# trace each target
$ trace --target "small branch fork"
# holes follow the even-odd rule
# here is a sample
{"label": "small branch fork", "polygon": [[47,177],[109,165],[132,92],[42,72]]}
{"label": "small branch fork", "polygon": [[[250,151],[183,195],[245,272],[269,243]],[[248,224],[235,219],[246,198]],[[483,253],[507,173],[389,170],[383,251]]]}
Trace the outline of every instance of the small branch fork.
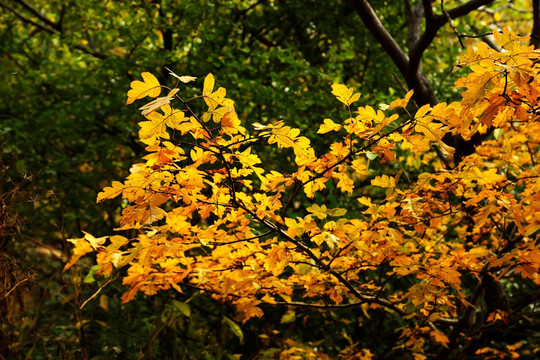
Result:
{"label": "small branch fork", "polygon": [[[441,6],[442,14],[434,14],[431,0],[421,0],[413,7],[406,0],[407,15],[409,24],[408,35],[408,56],[384,26],[371,6],[369,0],[348,0],[367,28],[391,58],[401,74],[406,81],[409,88],[415,90],[414,97],[414,102],[420,106],[427,104],[434,106],[439,102],[435,93],[424,73],[421,66],[423,53],[433,42],[439,30],[448,22],[457,35],[460,42],[465,35],[460,34],[452,24],[452,20],[463,16],[484,6],[491,4],[495,0],[471,0],[448,10],[444,7],[444,0],[441,0]],[[473,149],[476,144],[483,141],[488,135],[477,136],[468,141],[464,141],[459,137],[450,134],[442,140],[457,149],[453,161],[457,164]],[[421,34],[422,16],[425,20],[425,30]]]}

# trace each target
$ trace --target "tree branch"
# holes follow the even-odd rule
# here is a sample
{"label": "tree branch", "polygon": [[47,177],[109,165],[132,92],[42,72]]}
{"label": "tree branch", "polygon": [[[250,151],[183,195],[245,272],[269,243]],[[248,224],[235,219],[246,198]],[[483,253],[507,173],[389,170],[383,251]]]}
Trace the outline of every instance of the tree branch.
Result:
{"label": "tree branch", "polygon": [[[472,0],[464,4],[458,6],[452,9],[447,11],[451,19],[454,19],[466,15],[472,11],[477,10],[479,7],[491,4],[495,0]],[[444,16],[440,15],[438,16],[444,19]]]}
{"label": "tree branch", "polygon": [[77,49],[93,57],[101,59],[106,59],[108,56],[103,53],[100,52],[81,45],[73,45],[73,48]]}
{"label": "tree branch", "polygon": [[[370,301],[362,301],[358,302],[342,304],[316,304],[300,302],[288,302],[264,303],[270,305],[293,306],[306,308],[323,309],[341,309],[360,306],[366,303],[370,303]],[[454,325],[458,323],[458,319],[444,318],[438,318],[435,322],[443,324]],[[403,313],[402,316],[407,314]]]}
{"label": "tree branch", "polygon": [[465,46],[462,40],[462,35],[457,29],[454,25],[450,16],[446,10],[445,9],[444,4],[444,0],[441,0],[440,6],[441,4],[441,9],[442,13],[446,16],[449,24],[452,29],[458,38],[460,44],[462,49],[465,49]]}
{"label": "tree branch", "polygon": [[540,48],[540,0],[534,0],[532,1],[533,11],[533,27],[530,40],[530,45],[533,45],[536,49]]}
{"label": "tree branch", "polygon": [[456,7],[447,11],[446,14],[437,15],[430,19],[431,18],[426,17],[426,28],[424,32],[417,43],[412,46],[409,53],[410,60],[409,69],[410,74],[417,71],[420,65],[423,52],[426,50],[433,41],[438,32],[438,30],[452,19],[463,16],[480,7],[480,6],[487,5],[493,2],[495,0],[472,0],[464,4]]}
{"label": "tree branch", "polygon": [[435,19],[435,14],[434,16],[433,9],[431,4],[431,0],[422,0],[422,3],[426,20],[426,23],[428,27]]}
{"label": "tree branch", "polygon": [[367,0],[350,0],[350,2],[368,29],[375,38],[392,59],[402,74],[405,74],[407,71],[409,59],[381,22]]}
{"label": "tree branch", "polygon": [[15,9],[9,6],[3,2],[0,2],[0,7],[2,7],[6,9],[12,13],[24,22],[32,25],[38,28],[51,34],[53,34],[57,31],[55,29],[51,29],[43,25],[25,17]]}
{"label": "tree branch", "polygon": [[57,31],[60,31],[60,27],[61,28],[59,24],[54,22],[42,14],[36,9],[23,0],[16,0],[16,2],[20,4],[25,8],[35,15],[35,16],[48,25]]}
{"label": "tree branch", "polygon": [[[368,295],[363,294],[339,273],[329,268],[319,257],[315,255],[311,249],[292,237],[277,225],[260,217],[246,206],[240,202],[236,201],[236,205],[249,213],[252,217],[271,231],[275,231],[286,240],[294,244],[299,250],[303,252],[323,269],[324,269],[338,281],[342,285],[350,291],[350,293],[363,303],[375,303],[393,311],[401,316],[407,315],[407,312],[394,303],[378,296]],[[458,320],[448,319],[450,323],[457,323]]]}
{"label": "tree branch", "polygon": [[408,20],[409,24],[408,31],[408,42],[409,48],[418,41],[420,35],[420,31],[424,12],[424,8],[422,2],[418,2],[414,8],[411,8],[408,14]]}
{"label": "tree branch", "polygon": [[[494,0],[472,0],[447,11],[440,15],[434,15],[430,0],[421,0],[412,10],[409,6],[409,31],[408,35],[409,45],[409,59],[404,53],[384,27],[366,0],[350,0],[356,10],[370,31],[381,44],[385,50],[391,57],[406,80],[409,87],[415,90],[414,98],[419,106],[426,104],[436,105],[438,101],[435,93],[424,74],[421,67],[421,61],[423,53],[433,41],[440,28],[453,19],[467,14],[483,5],[491,4]],[[482,136],[478,134],[468,141],[449,135],[444,138],[444,142],[456,148],[455,164],[459,163],[462,158],[472,153],[477,145],[481,143],[488,134]],[[422,12],[426,19],[426,28],[423,34],[419,36]]]}
{"label": "tree branch", "polygon": [[[0,7],[4,8],[9,11],[13,14],[23,22],[31,25],[50,34],[58,34],[63,35],[61,23],[55,23],[41,14],[34,8],[28,4],[23,0],[17,0],[21,5],[32,13],[45,23],[52,27],[49,27],[45,25],[28,18],[22,14],[16,9],[6,4],[2,1],[0,1]],[[107,55],[87,46],[79,45],[72,45],[73,48],[81,51],[86,54],[100,59],[104,59],[108,57]],[[63,19],[64,13],[64,8],[62,8],[61,19]]]}

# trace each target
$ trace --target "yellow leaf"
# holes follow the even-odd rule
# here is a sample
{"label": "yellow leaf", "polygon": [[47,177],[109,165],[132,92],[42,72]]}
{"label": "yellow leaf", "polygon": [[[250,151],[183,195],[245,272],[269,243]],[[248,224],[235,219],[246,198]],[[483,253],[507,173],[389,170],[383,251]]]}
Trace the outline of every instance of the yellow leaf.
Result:
{"label": "yellow leaf", "polygon": [[166,67],[164,68],[169,71],[169,74],[181,81],[181,82],[186,83],[193,81],[197,79],[197,77],[189,76],[179,76],[176,74],[171,70]]}
{"label": "yellow leaf", "polygon": [[417,120],[418,120],[425,116],[431,109],[430,105],[428,104],[426,104],[420,108],[416,113],[414,117],[416,121]]}
{"label": "yellow leaf", "polygon": [[207,98],[209,96],[212,94],[215,82],[214,77],[212,73],[209,73],[206,77],[204,81],[203,89],[203,93],[204,99],[206,103],[210,108],[211,104]]}
{"label": "yellow leaf", "polygon": [[497,44],[502,48],[510,51],[513,50],[514,43],[519,41],[523,42],[528,41],[527,37],[516,36],[515,32],[510,31],[508,27],[504,26],[502,33],[496,30],[493,31],[493,35]]}
{"label": "yellow leaf", "polygon": [[309,163],[314,160],[315,156],[313,148],[311,148],[309,139],[305,137],[299,136],[301,130],[287,126],[281,127],[276,124],[271,128],[272,136],[269,137],[268,142],[270,144],[276,143],[279,148],[293,148],[295,155],[295,162],[301,166]]}
{"label": "yellow leaf", "polygon": [[[141,122],[137,124],[142,128],[139,131],[139,136],[140,140],[149,145],[154,145],[154,140],[158,137],[169,139],[170,137],[166,130],[166,124],[162,116],[154,112],[148,115],[147,117],[149,121]],[[146,140],[151,140],[150,142],[146,142]]]}
{"label": "yellow leaf", "polygon": [[155,97],[159,96],[161,89],[159,82],[155,76],[147,72],[143,72],[142,75],[144,82],[139,81],[137,80],[130,83],[131,90],[127,92],[128,98],[126,105],[130,104],[136,100],[146,97],[146,96]]}
{"label": "yellow leaf", "polygon": [[138,109],[142,111],[142,115],[145,116],[160,108],[165,105],[168,105],[174,96],[179,90],[180,89],[176,88],[172,90],[171,90],[167,96],[158,98],[145,105]]}
{"label": "yellow leaf", "polygon": [[341,84],[335,83],[332,86],[332,94],[334,94],[338,100],[347,105],[349,105],[356,101],[360,98],[360,93],[355,93],[353,96],[354,89]]}
{"label": "yellow leaf", "polygon": [[447,158],[452,158],[455,152],[455,148],[452,147],[444,143],[443,141],[439,140],[439,143],[440,149],[443,155]]}
{"label": "yellow leaf", "polygon": [[190,130],[191,124],[190,119],[185,117],[184,111],[174,110],[172,108],[170,114],[166,114],[167,116],[166,121],[166,125],[175,130],[180,130],[182,135],[183,135]]}
{"label": "yellow leaf", "polygon": [[128,207],[122,211],[122,215],[120,221],[122,225],[127,224],[132,225],[136,224],[147,225],[159,220],[163,218],[167,215],[167,212],[157,206],[142,204]]}
{"label": "yellow leaf", "polygon": [[253,317],[259,317],[259,318],[263,316],[263,312],[257,305],[261,303],[261,301],[244,297],[235,301],[235,304],[238,310],[243,313],[243,317],[242,322],[243,324],[248,320]]}
{"label": "yellow leaf", "polygon": [[403,99],[398,99],[391,102],[388,109],[398,108],[398,107],[402,108],[406,108],[407,105],[414,92],[413,90],[410,90],[405,96]]}
{"label": "yellow leaf", "polygon": [[[226,100],[228,99],[225,99],[226,93],[226,89],[220,86],[217,90],[204,98],[206,102],[209,107],[209,111],[214,111],[215,108],[219,105],[226,105]],[[228,110],[232,110],[232,108]]]}
{"label": "yellow leaf", "polygon": [[209,73],[206,77],[204,81],[203,90],[203,95],[206,94],[210,94],[213,90],[215,81],[212,73]]}
{"label": "yellow leaf", "polygon": [[339,180],[337,186],[340,190],[344,192],[348,192],[351,195],[354,189],[354,183],[352,179],[345,173],[338,173],[333,177]]}
{"label": "yellow leaf", "polygon": [[387,175],[383,175],[375,178],[371,180],[371,185],[386,188],[395,188],[396,184],[395,183],[395,179]]}
{"label": "yellow leaf", "polygon": [[113,181],[111,185],[113,186],[109,187],[104,187],[103,191],[98,194],[97,201],[98,203],[108,199],[111,199],[121,194],[124,189],[124,185],[120,182],[116,181]]}
{"label": "yellow leaf", "polygon": [[109,312],[109,303],[108,299],[110,299],[105,295],[101,295],[99,299],[99,304],[101,308],[107,312]]}
{"label": "yellow leaf", "polygon": [[264,125],[256,122],[251,125],[255,128],[256,131],[261,131],[269,128],[270,127],[272,126],[268,125]]}
{"label": "yellow leaf", "polygon": [[370,198],[364,196],[364,197],[357,198],[357,201],[361,204],[365,206],[370,207],[372,206],[372,203]]}
{"label": "yellow leaf", "polygon": [[322,124],[317,132],[319,134],[323,134],[327,133],[331,131],[338,131],[343,127],[340,125],[335,123],[330,119],[324,119],[324,124]]}
{"label": "yellow leaf", "polygon": [[349,98],[347,102],[349,106],[351,104],[356,101],[360,98],[361,94],[360,93],[356,93],[354,94]]}
{"label": "yellow leaf", "polygon": [[320,205],[314,204],[312,206],[305,209],[316,217],[320,219],[322,219],[326,218],[327,214],[327,207],[324,205],[321,207],[318,206]]}
{"label": "yellow leaf", "polygon": [[222,117],[221,122],[222,129],[223,128],[231,128],[235,130],[233,133],[230,129],[227,133],[232,134],[237,133],[236,126],[237,128],[240,124],[240,120],[238,118],[237,114],[233,112],[228,112]]}
{"label": "yellow leaf", "polygon": [[447,336],[443,333],[442,332],[437,330],[433,330],[430,334],[437,343],[441,344],[446,347],[449,342],[449,340]]}
{"label": "yellow leaf", "polygon": [[110,237],[110,242],[111,242],[106,248],[106,252],[108,255],[112,255],[121,247],[125,245],[130,241],[126,238],[122,236],[116,235]]}
{"label": "yellow leaf", "polygon": [[264,266],[265,269],[270,272],[275,276],[279,276],[283,272],[285,268],[288,264],[287,257],[288,248],[282,244],[280,245],[273,246],[266,256],[266,260]]}
{"label": "yellow leaf", "polygon": [[181,82],[186,83],[193,81],[194,81],[198,78],[197,77],[189,76],[180,76],[180,78],[179,78]]}
{"label": "yellow leaf", "polygon": [[85,238],[81,238],[77,239],[68,239],[68,241],[74,244],[73,255],[69,261],[65,266],[63,270],[65,271],[67,270],[73,265],[83,256],[88,253],[93,251],[93,248]]}
{"label": "yellow leaf", "polygon": [[347,213],[347,209],[339,208],[335,208],[333,209],[329,209],[327,210],[327,214],[333,217],[340,217],[346,214]]}
{"label": "yellow leaf", "polygon": [[107,236],[99,238],[96,238],[92,235],[84,231],[82,232],[86,235],[84,237],[92,247],[95,250],[102,247],[102,246],[108,237]]}

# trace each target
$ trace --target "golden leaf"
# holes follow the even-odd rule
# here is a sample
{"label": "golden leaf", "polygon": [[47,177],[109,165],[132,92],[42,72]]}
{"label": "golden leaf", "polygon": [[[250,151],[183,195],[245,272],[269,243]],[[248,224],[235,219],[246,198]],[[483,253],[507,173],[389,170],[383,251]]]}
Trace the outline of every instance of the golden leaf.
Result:
{"label": "golden leaf", "polygon": [[137,80],[130,83],[131,90],[127,92],[128,98],[126,105],[130,104],[136,100],[146,97],[146,96],[155,97],[159,96],[161,89],[159,82],[155,76],[147,72],[143,72],[142,75],[144,82],[139,81]]}

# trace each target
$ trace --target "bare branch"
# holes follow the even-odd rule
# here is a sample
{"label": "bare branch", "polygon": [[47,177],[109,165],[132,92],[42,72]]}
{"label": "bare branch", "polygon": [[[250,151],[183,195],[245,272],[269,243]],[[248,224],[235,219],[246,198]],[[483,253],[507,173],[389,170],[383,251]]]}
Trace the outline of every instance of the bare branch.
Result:
{"label": "bare branch", "polygon": [[85,305],[98,295],[107,285],[114,281],[117,277],[118,276],[116,276],[108,279],[104,284],[99,287],[97,291],[82,303],[79,308],[81,310],[83,309]]}
{"label": "bare branch", "polygon": [[381,22],[367,0],[350,0],[350,2],[368,29],[385,50],[390,56],[402,74],[406,74],[409,60],[403,51]]}
{"label": "bare branch", "polygon": [[446,10],[444,6],[444,0],[441,0],[441,9],[442,13],[446,16],[449,24],[452,29],[456,35],[462,48],[463,48],[464,50],[465,46],[462,40],[463,35],[460,33],[459,32],[456,27],[455,27],[449,14]]}
{"label": "bare branch", "polygon": [[[408,86],[415,90],[414,97],[419,104],[431,103],[434,106],[438,101],[434,92],[425,76],[421,71],[419,61],[412,66],[409,58],[386,29],[379,19],[367,0],[349,0],[368,29],[389,55],[407,81]],[[416,6],[411,14],[411,18],[414,22],[409,29],[409,39],[410,43],[409,50],[416,49],[421,40],[417,40],[420,27],[420,21],[423,10],[423,6]],[[434,18],[433,22],[437,21]],[[411,56],[411,50],[409,56]]]}
{"label": "bare branch", "polygon": [[471,1],[447,11],[446,14],[435,16],[432,21],[426,23],[426,28],[419,40],[410,50],[409,54],[410,60],[408,77],[415,76],[420,66],[423,52],[427,49],[434,39],[437,34],[439,29],[443,26],[450,20],[467,14],[474,10],[478,9],[481,6],[492,3],[495,0],[471,0]]}
{"label": "bare branch", "polygon": [[530,44],[534,46],[536,49],[540,48],[540,0],[534,0],[532,1],[533,11],[533,27],[530,40]]}
{"label": "bare branch", "polygon": [[453,19],[466,15],[471,12],[475,10],[476,10],[482,6],[488,5],[494,2],[494,0],[472,0],[464,4],[458,6],[448,11],[448,13],[451,19]]}
{"label": "bare branch", "polygon": [[409,24],[408,33],[408,42],[409,48],[415,44],[419,40],[421,26],[424,13],[424,7],[422,6],[422,2],[418,2],[414,8],[411,8],[408,17]]}
{"label": "bare branch", "polygon": [[433,9],[431,4],[431,0],[421,0],[422,3],[425,15],[426,20],[426,24],[428,24],[428,25],[434,21],[435,21],[435,16],[433,12]]}

